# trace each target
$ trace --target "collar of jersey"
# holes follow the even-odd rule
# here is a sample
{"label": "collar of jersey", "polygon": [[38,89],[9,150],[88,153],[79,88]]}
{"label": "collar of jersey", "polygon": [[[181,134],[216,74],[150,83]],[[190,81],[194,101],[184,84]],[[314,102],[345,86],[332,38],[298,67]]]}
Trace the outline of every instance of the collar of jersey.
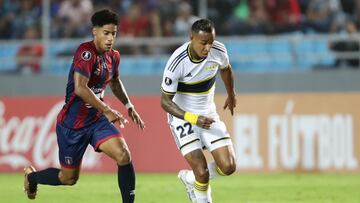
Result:
{"label": "collar of jersey", "polygon": [[192,43],[190,43],[187,48],[187,53],[189,57],[189,58],[191,61],[191,62],[195,63],[199,63],[203,61],[204,60],[206,59],[204,58],[200,59],[196,59],[192,57],[190,50],[190,44]]}

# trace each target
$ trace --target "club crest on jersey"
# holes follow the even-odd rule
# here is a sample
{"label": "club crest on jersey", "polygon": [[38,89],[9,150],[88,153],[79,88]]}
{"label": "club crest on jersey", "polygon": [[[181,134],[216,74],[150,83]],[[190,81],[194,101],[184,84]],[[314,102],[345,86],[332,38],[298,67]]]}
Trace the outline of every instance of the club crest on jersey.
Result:
{"label": "club crest on jersey", "polygon": [[81,55],[81,58],[86,61],[90,60],[91,57],[91,53],[88,51],[83,51]]}
{"label": "club crest on jersey", "polygon": [[172,84],[172,80],[168,77],[166,77],[165,80],[165,84],[168,85],[168,86]]}
{"label": "club crest on jersey", "polygon": [[73,160],[72,157],[66,156],[65,159],[65,163],[69,165],[72,165],[73,164]]}

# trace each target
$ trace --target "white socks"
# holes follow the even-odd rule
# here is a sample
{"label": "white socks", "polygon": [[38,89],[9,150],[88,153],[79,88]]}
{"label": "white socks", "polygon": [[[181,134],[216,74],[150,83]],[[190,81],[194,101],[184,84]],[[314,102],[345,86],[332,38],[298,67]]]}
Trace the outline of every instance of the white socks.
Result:
{"label": "white socks", "polygon": [[[198,203],[212,203],[211,190],[209,183],[200,183],[195,180],[195,177],[193,171],[189,171],[186,175],[186,181],[194,185],[194,192]],[[217,175],[218,177],[217,167],[215,163],[216,162],[212,162],[208,164],[209,175],[209,179],[214,179]]]}

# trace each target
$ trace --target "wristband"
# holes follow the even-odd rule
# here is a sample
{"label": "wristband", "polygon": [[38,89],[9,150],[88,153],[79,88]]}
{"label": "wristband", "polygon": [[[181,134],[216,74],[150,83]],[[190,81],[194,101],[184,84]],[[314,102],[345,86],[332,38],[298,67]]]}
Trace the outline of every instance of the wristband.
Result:
{"label": "wristband", "polygon": [[125,106],[127,109],[134,108],[134,105],[130,102],[125,105]]}
{"label": "wristband", "polygon": [[189,112],[185,112],[184,116],[184,120],[185,120],[191,123],[191,124],[195,124],[196,125],[199,115]]}

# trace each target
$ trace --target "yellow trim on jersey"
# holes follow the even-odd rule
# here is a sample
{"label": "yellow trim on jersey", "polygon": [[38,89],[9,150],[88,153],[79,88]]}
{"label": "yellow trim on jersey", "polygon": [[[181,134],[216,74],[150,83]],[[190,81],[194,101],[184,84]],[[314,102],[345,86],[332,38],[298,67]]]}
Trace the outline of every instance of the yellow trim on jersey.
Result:
{"label": "yellow trim on jersey", "polygon": [[188,45],[187,52],[190,60],[195,63],[199,63],[203,61],[204,60],[206,59],[204,58],[200,59],[196,59],[192,57],[190,50],[191,43]]}
{"label": "yellow trim on jersey", "polygon": [[213,75],[205,79],[193,82],[180,82],[188,85],[198,84],[205,81],[210,80],[215,77],[216,77],[216,74]]}
{"label": "yellow trim on jersey", "polygon": [[166,91],[162,88],[161,87],[162,92],[167,95],[174,95],[177,93],[175,92],[168,92]]}

